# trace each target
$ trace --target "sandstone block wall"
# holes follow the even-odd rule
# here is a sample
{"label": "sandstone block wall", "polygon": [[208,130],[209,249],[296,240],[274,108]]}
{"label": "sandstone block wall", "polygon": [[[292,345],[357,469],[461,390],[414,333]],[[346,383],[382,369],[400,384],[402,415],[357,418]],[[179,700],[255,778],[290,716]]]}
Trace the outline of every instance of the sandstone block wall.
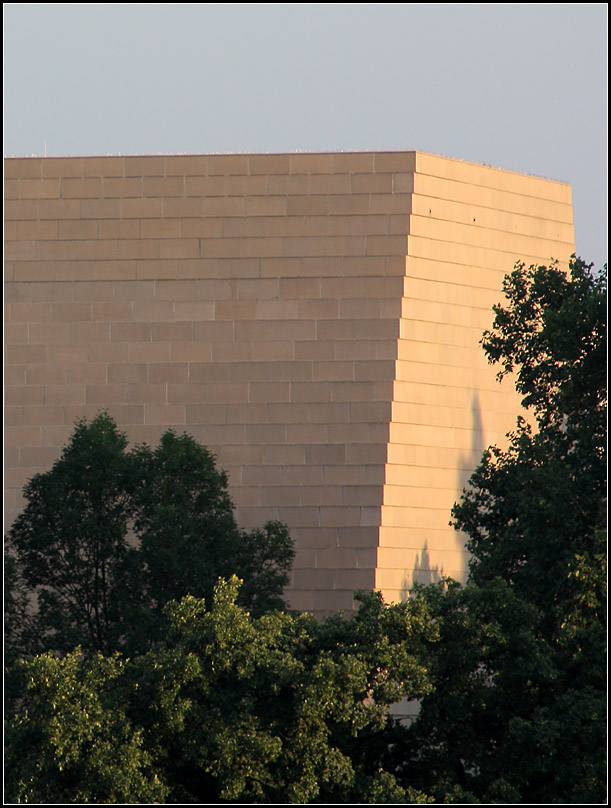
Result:
{"label": "sandstone block wall", "polygon": [[518,259],[530,262],[566,261],[573,250],[571,193],[563,184],[415,152],[378,153],[31,158],[5,160],[6,361],[5,372],[6,517],[9,525],[21,506],[20,487],[36,472],[51,467],[76,420],[106,408],[133,440],[155,444],[164,429],[186,430],[212,449],[228,473],[240,523],[247,528],[277,518],[289,524],[298,549],[289,595],[294,608],[321,611],[352,607],[354,588],[380,588],[388,599],[402,598],[414,580],[431,580],[441,572],[464,578],[466,558],[462,540],[448,525],[449,511],[487,444],[500,441],[515,422],[519,403],[509,385],[499,386],[477,343],[492,320],[491,306],[501,299],[501,280]]}

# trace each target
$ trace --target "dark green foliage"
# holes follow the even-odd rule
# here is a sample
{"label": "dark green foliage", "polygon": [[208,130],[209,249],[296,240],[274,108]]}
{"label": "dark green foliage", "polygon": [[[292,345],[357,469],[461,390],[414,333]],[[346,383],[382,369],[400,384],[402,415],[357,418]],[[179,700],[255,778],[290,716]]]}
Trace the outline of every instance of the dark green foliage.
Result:
{"label": "dark green foliage", "polygon": [[387,765],[391,723],[387,707],[396,697],[419,697],[429,689],[426,673],[411,651],[435,636],[423,600],[385,607],[377,595],[365,596],[360,610],[353,620],[332,619],[319,624],[310,616],[276,612],[255,618],[237,605],[238,581],[218,583],[212,605],[190,596],[165,608],[170,621],[166,641],[133,660],[70,655],[61,661],[46,655],[20,664],[29,685],[17,714],[9,723],[7,734],[9,774],[6,793],[10,801],[74,802],[78,801],[210,803],[306,803],[427,802],[426,796],[412,788],[401,787]]}
{"label": "dark green foliage", "polygon": [[210,560],[219,556],[217,547],[222,544],[226,552],[218,561],[225,566],[231,563],[237,544],[237,533],[231,501],[227,492],[227,476],[215,468],[214,457],[187,434],[179,435],[167,431],[154,451],[148,446],[138,446],[133,457],[138,476],[133,494],[134,506],[134,532],[139,538],[138,553],[143,560],[143,579],[138,583],[146,602],[151,604],[154,611],[160,614],[166,602],[188,593],[200,597],[211,592],[219,574],[227,573],[227,569],[215,570]]}
{"label": "dark green foliage", "polygon": [[[545,610],[547,616],[561,626],[566,605],[571,611],[582,582],[568,571],[578,558],[591,568],[599,565],[602,533],[605,525],[606,475],[606,272],[598,277],[579,259],[572,260],[569,277],[556,268],[518,266],[504,284],[510,307],[495,307],[496,317],[493,331],[484,335],[483,344],[491,362],[502,362],[500,377],[515,368],[517,389],[523,396],[523,406],[532,408],[536,423],[534,430],[521,419],[505,452],[493,447],[484,456],[461,503],[454,507],[455,526],[469,534],[468,548],[472,554],[471,581],[482,583],[499,575],[512,584],[518,592]],[[600,595],[600,578],[595,587]]]}
{"label": "dark green foliage", "polygon": [[5,735],[5,800],[10,803],[146,803],[165,802],[170,790],[160,780],[151,752],[143,747],[142,730],[134,726],[125,713],[125,663],[116,657],[106,657],[96,654],[85,660],[77,649],[60,660],[48,653],[17,664],[17,672],[24,684],[19,710],[8,722]]}
{"label": "dark green foliage", "polygon": [[[104,412],[90,422],[79,422],[66,449],[50,471],[35,476],[23,490],[28,503],[8,533],[10,597],[6,638],[14,656],[50,650],[65,653],[78,645],[85,651],[125,650],[131,653],[144,651],[163,634],[165,602],[188,595],[210,598],[218,576],[243,575],[247,582],[241,602],[256,613],[283,606],[282,595],[294,554],[287,528],[277,522],[247,533],[237,527],[224,473],[216,469],[213,455],[189,436],[165,432],[157,449],[142,445],[128,452],[126,437]],[[30,596],[28,623],[21,620],[26,595]]]}
{"label": "dark green foliage", "polygon": [[5,551],[4,556],[4,634],[5,640],[4,645],[5,665],[10,665],[23,654],[23,649],[27,647],[30,630],[31,619],[28,611],[29,595],[18,566],[17,559]]}
{"label": "dark green foliage", "polygon": [[131,674],[129,661],[97,654],[84,656],[78,648],[61,659],[46,654],[18,662],[14,670],[21,680],[22,690],[18,705],[6,728],[6,766],[5,797],[8,802],[67,803],[91,802],[128,803],[168,801],[169,789],[160,779],[160,768],[157,763],[158,744],[150,750],[143,747],[143,729],[131,722],[132,704],[138,704],[138,684]]}
{"label": "dark green foliage", "polygon": [[23,652],[52,649],[69,650],[77,645],[106,652],[116,645],[118,638],[114,579],[127,550],[127,533],[131,508],[129,496],[130,487],[125,462],[126,438],[107,415],[101,414],[90,424],[82,422],[77,425],[71,440],[50,472],[35,475],[23,490],[28,503],[11,528],[7,543],[21,574],[21,587],[34,594],[36,611]]}
{"label": "dark green foliage", "polygon": [[407,734],[407,774],[421,773],[417,784],[445,802],[603,802],[606,797],[605,720],[606,559],[605,542],[606,479],[606,272],[598,277],[579,259],[572,260],[568,277],[555,267],[518,267],[506,280],[507,309],[497,305],[494,329],[484,335],[483,344],[491,362],[501,362],[501,377],[514,370],[516,386],[535,418],[534,429],[521,418],[506,450],[488,449],[453,513],[455,526],[467,533],[471,558],[469,584],[464,588],[430,588],[423,593],[440,625],[441,641],[428,649],[428,667],[435,689],[424,699],[420,717]]}
{"label": "dark green foliage", "polygon": [[513,272],[504,279],[504,293],[510,304],[506,309],[500,305],[494,306],[495,318],[493,330],[484,334],[482,344],[491,363],[500,363],[499,380],[512,371],[517,370],[516,391],[523,396],[523,406],[534,411],[539,426],[590,424],[600,439],[599,427],[604,424],[604,412],[606,401],[606,306],[607,278],[606,265],[599,274],[581,259],[572,256],[568,276],[555,265],[526,268],[524,264],[517,264]]}
{"label": "dark green foliage", "polygon": [[[125,439],[106,415],[78,426],[72,442],[49,474],[35,477],[26,490],[30,503],[10,533],[6,621],[9,657],[40,648],[66,652],[78,640],[84,648],[59,660],[48,654],[15,664],[5,681],[14,707],[7,726],[7,799],[14,802],[337,803],[605,803],[606,619],[606,278],[574,258],[568,278],[555,267],[517,268],[506,280],[507,308],[497,306],[495,325],[482,341],[490,360],[501,364],[500,378],[511,370],[534,424],[520,420],[506,450],[488,449],[452,515],[456,527],[466,532],[472,557],[469,582],[463,587],[450,580],[418,589],[407,602],[386,607],[378,594],[360,595],[361,607],[352,620],[337,616],[322,621],[281,611],[281,592],[293,555],[286,527],[273,523],[247,534],[236,527],[224,477],[208,452],[189,437],[167,433],[155,450],[143,446],[127,453]],[[420,716],[408,727],[391,721],[388,706],[404,698],[421,701]],[[116,648],[130,652],[131,658],[91,652]],[[39,611],[24,608],[32,592],[38,596]],[[232,573],[245,577],[241,589]]]}
{"label": "dark green foliage", "polygon": [[451,583],[445,593],[440,585],[423,593],[440,627],[440,639],[423,659],[433,684],[432,694],[423,699],[421,712],[415,724],[405,732],[401,769],[410,783],[444,802],[595,803],[605,800],[606,766],[605,720],[606,703],[605,634],[592,624],[582,635],[583,643],[577,651],[574,645],[550,638],[546,616],[514,591],[512,587],[499,578],[494,582],[460,588]]}

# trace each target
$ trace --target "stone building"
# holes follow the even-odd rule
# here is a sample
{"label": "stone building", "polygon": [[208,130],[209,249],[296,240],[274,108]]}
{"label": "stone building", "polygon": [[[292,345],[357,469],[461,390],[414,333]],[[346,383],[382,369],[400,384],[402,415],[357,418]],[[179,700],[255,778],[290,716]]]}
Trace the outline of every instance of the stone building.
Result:
{"label": "stone building", "polygon": [[164,429],[186,430],[212,449],[230,476],[230,489],[243,528],[279,518],[290,526],[298,550],[288,597],[295,608],[319,611],[352,607],[354,588],[379,588],[388,600],[403,598],[414,580],[429,581],[443,573],[464,579],[467,561],[462,539],[448,524],[451,507],[487,445],[500,442],[514,423],[520,404],[509,382],[499,386],[478,342],[492,321],[491,305],[500,301],[502,278],[517,262],[566,262],[573,249],[571,190],[566,184],[412,151],[408,152],[37,158],[5,159],[6,362],[5,369],[6,520],[10,523],[21,505],[20,488],[33,473],[50,467],[68,438],[75,420],[106,408],[133,440],[155,444]]}

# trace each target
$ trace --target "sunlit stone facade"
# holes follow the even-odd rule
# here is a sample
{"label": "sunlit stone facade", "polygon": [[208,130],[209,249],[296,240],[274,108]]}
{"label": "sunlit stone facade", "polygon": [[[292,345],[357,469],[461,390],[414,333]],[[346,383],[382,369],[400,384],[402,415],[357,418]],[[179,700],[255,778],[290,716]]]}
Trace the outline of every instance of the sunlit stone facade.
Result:
{"label": "sunlit stone facade", "polygon": [[155,444],[164,429],[186,430],[211,448],[228,474],[240,524],[246,528],[277,518],[289,524],[298,551],[288,595],[294,608],[318,611],[352,608],[355,588],[379,588],[389,601],[403,598],[414,580],[429,581],[444,573],[464,579],[467,561],[462,538],[448,525],[451,507],[487,445],[499,442],[514,424],[520,405],[509,381],[499,386],[478,342],[492,321],[491,306],[502,299],[501,280],[517,261],[565,264],[574,248],[570,187],[565,184],[413,151],[409,152],[38,158],[5,159],[6,364],[5,369],[6,520],[10,523],[21,506],[20,489],[33,473],[51,467],[77,419],[106,408],[133,440]]}

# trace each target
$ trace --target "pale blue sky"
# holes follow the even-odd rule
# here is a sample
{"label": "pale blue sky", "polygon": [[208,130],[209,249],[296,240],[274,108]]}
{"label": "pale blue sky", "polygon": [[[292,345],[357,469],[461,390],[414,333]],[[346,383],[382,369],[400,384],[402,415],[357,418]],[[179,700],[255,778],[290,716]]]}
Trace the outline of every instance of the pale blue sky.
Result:
{"label": "pale blue sky", "polygon": [[573,185],[577,252],[600,265],[607,260],[607,4],[514,4],[23,4],[4,3],[4,154],[12,155],[43,154],[45,141],[48,155],[84,154],[418,149],[567,181]]}

